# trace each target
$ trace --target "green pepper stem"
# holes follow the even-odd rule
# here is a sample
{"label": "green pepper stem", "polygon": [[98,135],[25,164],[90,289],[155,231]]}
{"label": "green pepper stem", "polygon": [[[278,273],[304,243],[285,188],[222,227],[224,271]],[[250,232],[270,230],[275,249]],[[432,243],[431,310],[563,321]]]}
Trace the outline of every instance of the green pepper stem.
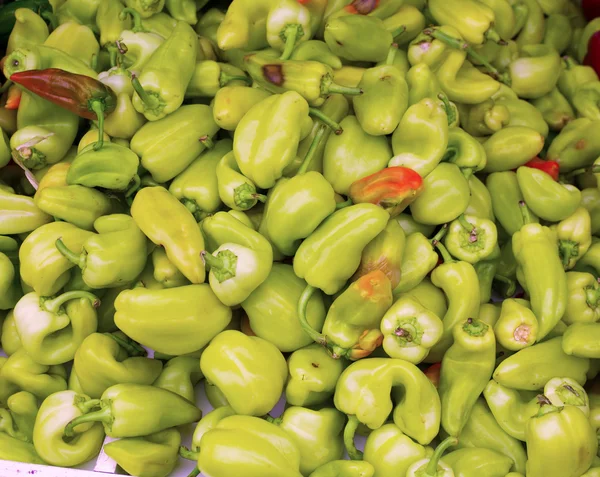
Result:
{"label": "green pepper stem", "polygon": [[196,477],[200,475],[200,469],[196,466],[190,473],[187,477]]}
{"label": "green pepper stem", "polygon": [[297,24],[288,24],[281,33],[282,38],[285,40],[285,44],[284,49],[279,59],[282,60],[288,60],[292,54],[296,45],[297,41],[304,35],[304,31],[301,25]]}
{"label": "green pepper stem", "polygon": [[330,118],[318,109],[310,107],[309,110],[309,115],[319,120],[331,129],[337,135],[343,134],[343,130],[340,124]]}
{"label": "green pepper stem", "polygon": [[516,291],[516,282],[513,280],[504,276],[500,275],[494,275],[494,280],[498,281],[508,286],[507,287],[505,294],[506,297],[510,297],[514,295]]}
{"label": "green pepper stem", "polygon": [[94,144],[93,149],[96,151],[102,148],[103,144],[105,111],[105,105],[103,101],[97,100],[91,100],[88,104],[88,108],[96,114],[98,122],[98,132],[99,134],[98,141]]}
{"label": "green pepper stem", "polygon": [[443,225],[440,229],[432,239],[430,239],[431,244],[434,246],[443,239],[443,238],[446,234],[448,229],[448,224],[443,224]]}
{"label": "green pepper stem", "polygon": [[132,80],[132,85],[135,91],[138,95],[143,103],[150,109],[156,109],[159,105],[160,102],[158,98],[147,93],[139,81],[137,77],[133,76],[131,82]]}
{"label": "green pepper stem", "polygon": [[49,11],[45,11],[39,14],[45,20],[49,22],[51,27],[51,30],[54,30],[58,28],[59,24],[58,17],[53,13]]}
{"label": "green pepper stem", "polygon": [[571,259],[578,257],[579,253],[579,243],[574,241],[568,240],[560,240],[558,248],[559,248],[559,255],[561,256],[563,267],[567,270],[568,266]]}
{"label": "green pepper stem", "polygon": [[119,15],[119,19],[122,21],[125,20],[127,15],[131,15],[133,22],[133,26],[131,29],[134,33],[145,32],[149,32],[143,26],[141,17],[140,13],[136,10],[132,8],[124,8]]}
{"label": "green pepper stem", "polygon": [[454,446],[458,444],[458,439],[455,437],[448,437],[441,442],[436,448],[425,470],[425,476],[435,477],[437,474],[439,462],[445,451],[450,447]]}
{"label": "green pepper stem", "polygon": [[363,89],[356,87],[349,87],[343,86],[333,82],[333,79],[328,75],[323,78],[321,86],[321,90],[322,96],[327,96],[334,93],[342,94],[351,96],[363,94]]}
{"label": "green pepper stem", "polygon": [[98,297],[89,292],[81,290],[75,290],[73,291],[66,292],[54,298],[44,299],[42,307],[47,311],[51,313],[57,313],[62,305],[71,300],[83,298],[87,298],[92,304],[95,309],[100,305],[100,301]]}
{"label": "green pepper stem", "polygon": [[87,259],[85,253],[78,254],[69,249],[64,243],[61,238],[56,240],[55,245],[59,252],[68,260],[76,265],[81,269],[85,268]]}
{"label": "green pepper stem", "polygon": [[393,38],[395,39],[396,38],[405,32],[406,32],[407,28],[405,25],[403,25],[389,32],[391,33]]}
{"label": "green pepper stem", "polygon": [[348,421],[344,429],[343,438],[346,449],[351,460],[362,460],[364,454],[359,450],[357,449],[354,440],[355,436],[359,423],[359,419],[355,416],[349,416]]}
{"label": "green pepper stem", "polygon": [[531,215],[529,209],[526,204],[525,201],[519,201],[519,205],[524,225],[528,224],[532,222]]}
{"label": "green pepper stem", "polygon": [[584,290],[586,298],[586,302],[588,306],[589,306],[593,308],[599,307],[598,306],[600,299],[600,289],[593,287],[585,287]]}
{"label": "green pepper stem", "polygon": [[213,140],[210,136],[206,135],[203,136],[199,138],[199,140],[204,146],[207,149],[213,149],[215,145]]}
{"label": "green pepper stem", "polygon": [[296,175],[301,175],[306,173],[319,146],[325,134],[326,126],[320,126],[317,131],[311,143],[307,152],[299,169],[298,170]]}
{"label": "green pepper stem", "polygon": [[114,420],[111,409],[108,405],[99,410],[83,414],[72,420],[67,424],[64,430],[64,436],[68,437],[72,437],[74,434],[74,428],[81,424],[92,422],[101,422],[105,424],[110,424]]}
{"label": "green pepper stem", "polygon": [[142,346],[135,342],[126,340],[117,335],[110,333],[105,333],[105,335],[109,336],[116,342],[124,349],[125,349],[129,356],[133,357],[140,356],[146,356],[146,350]]}
{"label": "green pepper stem", "polygon": [[336,205],[336,210],[339,210],[349,206],[353,205],[353,202],[350,198],[343,202],[338,202]]}
{"label": "green pepper stem", "polygon": [[0,433],[5,433],[11,437],[15,438],[22,441],[26,442],[28,441],[27,437],[18,430],[15,427],[13,419],[10,413],[7,409],[0,408]]}
{"label": "green pepper stem", "polygon": [[448,124],[450,125],[455,123],[456,121],[456,112],[455,110],[450,103],[450,102],[446,94],[442,92],[438,94],[438,98],[442,101],[444,105],[445,111],[447,115]]}
{"label": "green pepper stem", "polygon": [[183,446],[180,446],[179,451],[179,455],[183,458],[187,460],[190,460],[197,461],[199,453],[194,451],[192,451]]}
{"label": "green pepper stem", "polygon": [[556,406],[552,405],[551,401],[543,394],[539,394],[537,397],[538,404],[540,405],[540,409],[538,410],[537,417],[540,417],[552,412],[556,412],[560,409]]}
{"label": "green pepper stem", "polygon": [[85,414],[86,413],[88,413],[97,407],[100,407],[101,403],[101,399],[88,399],[84,400],[82,399],[81,401],[76,403],[76,405],[81,412]]}
{"label": "green pepper stem", "polygon": [[565,68],[565,69],[569,70],[578,65],[578,63],[571,57],[567,55],[566,55],[562,57],[562,58]]}
{"label": "green pepper stem", "polygon": [[388,54],[386,58],[385,64],[389,66],[393,65],[398,49],[398,44],[396,43],[392,43],[388,52]]}
{"label": "green pepper stem", "polygon": [[489,63],[485,57],[472,48],[472,46],[467,42],[451,36],[437,29],[428,28],[423,33],[443,42],[452,48],[458,49],[466,52],[468,56],[470,56],[487,69],[488,73],[495,79],[509,86],[511,85],[510,77],[506,74],[501,74],[498,69]]}
{"label": "green pepper stem", "polygon": [[262,417],[268,422],[273,423],[271,424],[279,425],[283,422],[283,418],[281,417],[274,417],[269,414],[266,414],[266,415]]}
{"label": "green pepper stem", "polygon": [[489,28],[485,33],[484,35],[487,40],[494,42],[500,45],[504,46],[508,43],[502,39],[496,30],[492,28]]}
{"label": "green pepper stem", "polygon": [[316,288],[308,284],[299,298],[297,309],[298,316],[301,327],[309,336],[313,341],[323,346],[327,346],[327,337],[313,329],[311,325],[308,322],[306,314],[309,301],[316,290]]}
{"label": "green pepper stem", "polygon": [[141,180],[139,176],[140,175],[135,174],[132,179],[129,188],[126,190],[125,195],[126,198],[131,196],[133,194],[140,188],[141,184]]}
{"label": "green pepper stem", "polygon": [[444,263],[451,263],[455,261],[450,254],[446,248],[442,243],[438,241],[438,242],[435,243],[435,246],[438,250],[441,256]]}
{"label": "green pepper stem", "polygon": [[205,250],[201,252],[201,257],[204,263],[210,267],[208,268],[211,268],[220,269],[224,267],[224,264],[222,260],[209,253]]}
{"label": "green pepper stem", "polygon": [[220,74],[219,79],[220,86],[222,87],[233,81],[243,81],[247,83],[247,84],[251,84],[251,79],[246,76],[236,75],[231,75],[226,73],[222,71]]}
{"label": "green pepper stem", "polygon": [[463,213],[458,218],[458,220],[460,224],[467,232],[472,233],[476,228],[474,225],[467,221]]}
{"label": "green pepper stem", "polygon": [[474,172],[473,168],[461,168],[461,172],[465,179],[468,181],[470,178],[474,173]]}

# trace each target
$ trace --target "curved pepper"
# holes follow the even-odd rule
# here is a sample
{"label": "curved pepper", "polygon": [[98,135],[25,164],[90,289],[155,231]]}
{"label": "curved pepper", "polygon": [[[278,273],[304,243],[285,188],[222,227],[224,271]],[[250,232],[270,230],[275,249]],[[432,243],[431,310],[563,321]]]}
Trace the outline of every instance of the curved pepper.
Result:
{"label": "curved pepper", "polygon": [[37,228],[24,240],[19,249],[20,273],[23,282],[31,287],[41,296],[51,296],[57,293],[70,279],[70,271],[75,265],[63,256],[56,248],[55,243],[60,237],[68,248],[75,253],[81,253],[84,243],[92,234],[71,224],[63,222],[53,222]]}
{"label": "curved pepper", "polygon": [[[358,204],[336,211],[320,224],[317,228],[299,247],[294,258],[294,271],[298,277],[305,279],[309,285],[322,290],[327,294],[337,293],[344,285],[346,281],[358,268],[360,261],[360,255],[365,246],[385,228],[389,219],[389,214],[383,209],[372,204]],[[336,259],[337,253],[342,251],[344,255],[344,260],[333,263]]]}
{"label": "curved pepper", "polygon": [[242,70],[226,63],[220,63],[210,60],[206,60],[197,62],[191,79],[185,91],[186,98],[214,97],[220,88],[231,82],[240,83],[248,83],[249,79]]}
{"label": "curved pepper", "polygon": [[120,19],[120,15],[123,8],[123,3],[119,0],[108,0],[99,2],[98,9],[96,16],[96,24],[100,33],[99,38],[100,46],[105,47],[114,45],[123,30],[127,30],[131,28],[131,22],[128,18],[124,19]]}
{"label": "curved pepper", "polygon": [[567,285],[568,290],[566,310],[562,320],[567,324],[571,324],[581,322],[588,323],[592,323],[600,320],[600,285],[598,281],[592,274],[580,272],[571,271],[566,273]]}
{"label": "curved pepper", "polygon": [[191,356],[177,356],[172,358],[168,361],[160,374],[153,384],[154,386],[174,392],[185,398],[191,402],[195,402],[195,393],[194,386],[204,377],[199,368],[199,359]]}
{"label": "curved pepper", "polygon": [[[151,255],[153,274],[153,279],[161,286],[158,288],[172,288],[190,284],[189,280],[185,277],[169,259],[164,248],[162,247],[156,247]],[[143,286],[147,288],[152,288],[151,284],[142,279]]]}
{"label": "curved pepper", "polygon": [[484,168],[484,172],[497,172],[511,170],[523,165],[536,156],[542,151],[544,144],[544,136],[534,129],[526,126],[508,126],[496,132],[485,141],[483,145],[486,152],[487,162]]}
{"label": "curved pepper", "polygon": [[261,89],[238,85],[229,85],[221,88],[216,92],[213,102],[213,116],[214,120],[219,127],[226,130],[231,131],[235,130],[244,115],[255,105],[270,95],[270,93]]}
{"label": "curved pepper", "polygon": [[312,406],[321,404],[333,396],[337,382],[345,366],[344,360],[334,359],[326,349],[317,343],[313,344],[297,350],[292,353],[287,360],[289,372],[289,377],[285,390],[286,402],[294,406]]}
{"label": "curved pepper", "polygon": [[48,37],[49,33],[48,27],[43,18],[34,11],[28,8],[17,8],[14,12],[14,17],[15,23],[11,30],[7,41],[6,50],[6,55],[12,53],[15,49],[23,47],[27,48],[30,44],[43,44]]}
{"label": "curved pepper", "polygon": [[27,48],[18,48],[6,57],[4,64],[3,71],[6,78],[10,78],[11,74],[33,70],[39,70],[53,68],[57,68],[71,73],[88,76],[92,78],[96,78],[98,74],[82,60],[56,48],[43,45],[31,45]]}
{"label": "curved pepper", "polygon": [[561,173],[567,173],[579,168],[591,165],[596,158],[600,155],[600,140],[596,132],[600,125],[600,121],[592,121],[587,118],[579,118],[572,121],[565,126],[557,137],[551,143],[545,159],[559,162]]}
{"label": "curved pepper", "polygon": [[[129,336],[143,345],[150,347],[156,351],[175,355],[179,355],[196,351],[203,347],[229,324],[232,315],[231,309],[220,302],[207,284],[199,284],[166,289],[147,289],[139,287],[121,292],[116,299],[114,320],[116,325]],[[162,320],[156,320],[155,316],[163,316]]]}
{"label": "curved pepper", "polygon": [[[252,329],[256,336],[267,340],[275,345],[283,352],[294,351],[311,343],[312,339],[303,330],[299,322],[297,305],[306,283],[295,275],[291,265],[274,263],[268,276],[241,304],[248,317]],[[307,319],[312,329],[321,330],[326,313],[322,297],[318,291],[310,299],[307,309]],[[277,316],[277,324],[273,323],[273,316]]]}
{"label": "curved pepper", "polygon": [[403,116],[398,127],[392,136],[392,145],[394,156],[388,162],[389,167],[401,166],[411,168],[424,178],[431,173],[442,159],[448,145],[448,118],[443,104],[430,98],[426,98],[409,107]]}
{"label": "curved pepper", "polygon": [[111,437],[141,437],[173,427],[191,423],[199,420],[202,414],[200,410],[194,404],[174,393],[154,386],[129,383],[123,383],[114,385],[105,390],[100,399],[86,399],[83,404],[86,408],[82,415],[70,419],[64,428],[64,436],[73,437],[76,433],[75,429],[82,424],[101,422],[107,435]]}
{"label": "curved pepper", "polygon": [[122,383],[152,384],[160,374],[162,369],[162,363],[157,360],[147,358],[142,355],[143,349],[132,344],[120,334],[110,334],[92,333],[82,341],[74,356],[73,373],[76,373],[81,389],[92,398],[100,398],[106,389],[115,384]]}
{"label": "curved pepper", "polygon": [[142,475],[156,477],[166,477],[172,472],[178,463],[179,449],[181,442],[181,436],[178,429],[168,429],[147,436],[135,438],[126,438],[106,444],[103,449],[107,456],[116,461],[118,465],[131,475]]}
{"label": "curved pepper", "polygon": [[436,448],[434,453],[430,456],[416,462],[409,467],[406,474],[407,477],[453,477],[454,473],[451,467],[440,460],[447,449],[457,444],[459,440],[454,437],[448,437],[441,442]]}
{"label": "curved pepper", "polygon": [[471,195],[469,204],[464,214],[470,215],[484,219],[488,219],[495,222],[495,216],[490,192],[484,183],[473,174],[469,179],[469,184]]}
{"label": "curved pepper", "polygon": [[498,343],[505,348],[512,351],[517,351],[526,347],[533,345],[537,339],[539,325],[535,314],[532,312],[527,303],[517,299],[507,299],[502,302],[502,311],[494,329]]}
{"label": "curved pepper", "polygon": [[590,359],[570,356],[562,351],[562,337],[559,336],[519,351],[500,363],[494,372],[493,377],[499,384],[516,389],[534,391],[540,389],[551,379],[556,376],[562,376],[571,378],[581,384],[585,383],[587,378],[586,374],[590,365]]}
{"label": "curved pepper", "polygon": [[393,292],[395,297],[399,293],[406,292],[413,289],[421,283],[424,278],[437,264],[438,260],[438,256],[430,241],[421,232],[415,232],[407,236],[401,266],[401,276],[400,281]]}
{"label": "curved pepper", "polygon": [[207,215],[216,212],[222,204],[218,191],[218,177],[217,172],[218,166],[223,156],[232,150],[232,140],[225,139],[215,143],[213,148],[205,151],[200,155],[181,173],[173,180],[169,187],[169,192],[181,201],[192,213],[197,221],[204,219]]}
{"label": "curved pepper", "polygon": [[68,22],[63,23],[52,31],[44,43],[44,46],[55,48],[83,61],[88,66],[96,70],[96,68],[100,47],[93,30],[89,26],[79,24],[75,22]]}
{"label": "curved pepper", "polygon": [[370,433],[365,443],[363,459],[372,465],[378,477],[396,477],[399,475],[406,475],[407,470],[413,463],[426,457],[427,450],[421,445],[416,443],[402,432],[396,425],[391,423],[384,425],[378,429]]}
{"label": "curved pepper", "polygon": [[[204,248],[204,240],[196,222],[191,212],[163,187],[145,187],[137,193],[131,207],[131,215],[140,229],[151,241],[164,247],[168,257],[186,277],[193,283],[203,283],[205,279],[205,267],[200,255]],[[161,220],[156,220],[158,216]]]}
{"label": "curved pepper", "polygon": [[[210,344],[202,354],[200,366],[207,380],[216,385],[225,396],[231,407],[239,414],[260,416],[265,414],[273,408],[279,399],[283,390],[287,374],[287,367],[282,354],[275,346],[267,341],[257,337],[249,337],[238,331],[228,330],[219,334]],[[239,363],[245,363],[240,368]]]}
{"label": "curved pepper", "polygon": [[76,438],[67,442],[63,438],[64,429],[69,421],[82,415],[87,411],[88,396],[68,390],[55,393],[43,401],[36,418],[34,429],[34,441],[35,449],[42,458],[51,465],[69,467],[75,466],[88,461],[99,454],[105,436],[102,426],[98,423],[87,426],[78,427]]}
{"label": "curved pepper", "polygon": [[432,0],[429,6],[430,12],[433,18],[441,25],[453,25],[467,41],[474,44],[482,44],[487,38],[496,41],[500,39],[498,33],[492,28],[495,20],[494,10],[480,2],[476,2],[472,0],[455,0],[451,1],[439,0]]}
{"label": "curved pepper", "polygon": [[[441,161],[447,161],[455,164],[463,170],[471,171],[475,172],[479,171],[485,167],[487,162],[486,153],[482,144],[464,130],[458,127],[451,127],[448,131],[448,146],[444,155]],[[471,182],[471,178],[468,180]]]}
{"label": "curved pepper", "polygon": [[35,231],[40,227],[52,221],[52,217],[39,209],[32,198],[23,195],[19,195],[2,190],[0,190],[0,234],[7,235],[26,233]]}
{"label": "curved pepper", "polygon": [[575,114],[571,106],[565,97],[558,88],[554,88],[551,92],[543,96],[531,100],[531,103],[540,111],[552,131],[561,131],[565,126],[567,124],[575,118]]}
{"label": "curved pepper", "polygon": [[258,201],[264,202],[268,199],[262,194],[257,193],[255,184],[249,179],[241,173],[236,161],[233,150],[229,150],[219,161],[216,168],[216,172],[219,196],[220,200],[227,206],[234,210],[245,211],[255,206]]}
{"label": "curved pepper", "polygon": [[586,188],[582,190],[581,206],[587,209],[590,215],[591,223],[591,229],[593,235],[600,231],[600,217],[599,213],[600,201],[600,190],[596,187],[592,188]]}

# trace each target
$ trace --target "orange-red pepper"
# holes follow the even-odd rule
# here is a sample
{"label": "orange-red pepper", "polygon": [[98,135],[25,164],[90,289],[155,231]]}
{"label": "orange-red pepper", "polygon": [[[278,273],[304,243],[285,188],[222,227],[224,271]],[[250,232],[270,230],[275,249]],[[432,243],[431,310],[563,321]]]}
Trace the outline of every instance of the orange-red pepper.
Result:
{"label": "orange-red pepper", "polygon": [[557,161],[544,160],[536,156],[524,165],[527,167],[533,168],[541,170],[545,172],[549,175],[556,181],[558,181],[559,173],[559,165]]}

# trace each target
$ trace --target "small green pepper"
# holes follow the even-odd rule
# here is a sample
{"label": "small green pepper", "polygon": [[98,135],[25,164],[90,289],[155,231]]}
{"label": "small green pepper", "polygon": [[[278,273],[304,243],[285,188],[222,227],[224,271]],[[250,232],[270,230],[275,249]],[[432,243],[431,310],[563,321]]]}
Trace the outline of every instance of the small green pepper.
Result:
{"label": "small green pepper", "polygon": [[443,240],[443,242],[450,254],[459,259],[473,264],[485,259],[492,254],[497,243],[497,232],[495,224],[490,220],[468,215],[461,215],[451,222],[448,227],[448,231]]}
{"label": "small green pepper", "polygon": [[591,218],[589,213],[585,207],[578,207],[571,215],[550,228],[556,233],[558,242],[559,254],[565,270],[572,269],[580,258],[585,254],[591,245],[592,241],[591,230]]}

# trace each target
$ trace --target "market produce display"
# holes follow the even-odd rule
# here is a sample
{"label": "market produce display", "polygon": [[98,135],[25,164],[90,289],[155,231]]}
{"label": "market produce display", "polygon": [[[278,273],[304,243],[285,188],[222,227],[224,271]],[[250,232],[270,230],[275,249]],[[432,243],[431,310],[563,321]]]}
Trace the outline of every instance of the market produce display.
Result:
{"label": "market produce display", "polygon": [[[0,95],[0,460],[74,468],[96,458],[102,449],[128,474],[140,477],[170,477],[184,458],[193,461],[195,477],[600,477],[600,79],[600,2],[563,0],[18,0],[0,7],[1,82]],[[203,416],[194,398],[201,388],[214,409]],[[191,443],[180,430],[196,424]],[[283,414],[273,411],[284,396]]]}

